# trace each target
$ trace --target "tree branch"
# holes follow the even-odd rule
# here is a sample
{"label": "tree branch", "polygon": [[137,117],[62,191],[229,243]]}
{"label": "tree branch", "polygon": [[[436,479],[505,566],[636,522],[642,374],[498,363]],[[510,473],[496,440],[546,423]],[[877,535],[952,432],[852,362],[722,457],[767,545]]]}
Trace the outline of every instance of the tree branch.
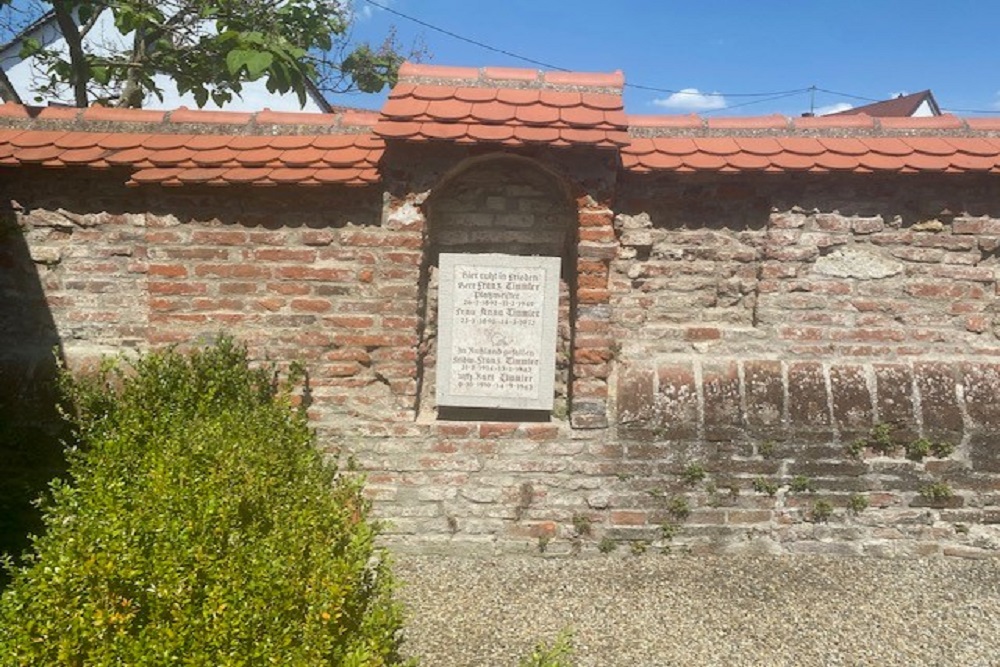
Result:
{"label": "tree branch", "polygon": [[73,87],[76,107],[87,107],[89,102],[87,86],[90,77],[85,55],[82,46],[82,38],[78,27],[72,15],[71,4],[65,0],[59,0],[52,3],[56,20],[61,33],[66,41],[69,52],[71,73],[70,82]]}
{"label": "tree branch", "polygon": [[15,88],[4,70],[0,68],[0,99],[6,102],[12,102],[18,104],[23,104],[22,99]]}

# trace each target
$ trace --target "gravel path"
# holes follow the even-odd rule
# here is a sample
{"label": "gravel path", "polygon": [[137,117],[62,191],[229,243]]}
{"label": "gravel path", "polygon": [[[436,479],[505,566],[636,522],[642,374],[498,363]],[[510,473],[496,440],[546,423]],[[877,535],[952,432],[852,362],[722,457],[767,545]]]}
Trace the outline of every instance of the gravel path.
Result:
{"label": "gravel path", "polygon": [[935,665],[1000,667],[1000,559],[973,561],[957,559],[887,560],[808,557],[717,557],[648,555],[554,559],[509,556],[495,559],[398,555],[395,570],[404,583],[400,595],[408,610],[407,652],[421,656],[422,667],[515,666],[537,640],[550,640],[567,625],[574,630],[575,664],[581,666],[804,666],[875,665],[879,667]]}

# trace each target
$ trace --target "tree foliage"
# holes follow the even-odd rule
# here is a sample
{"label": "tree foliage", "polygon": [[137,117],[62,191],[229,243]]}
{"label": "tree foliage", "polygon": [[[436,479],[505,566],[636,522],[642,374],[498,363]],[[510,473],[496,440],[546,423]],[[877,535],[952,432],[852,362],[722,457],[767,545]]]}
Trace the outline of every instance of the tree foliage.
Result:
{"label": "tree foliage", "polygon": [[[368,44],[348,45],[351,10],[345,0],[48,0],[0,0],[9,25],[19,10],[22,24],[30,14],[20,5],[33,1],[40,12],[51,11],[68,49],[56,50],[32,38],[24,41],[21,57],[35,56],[44,73],[36,92],[50,95],[69,86],[76,107],[95,102],[138,108],[150,93],[162,97],[154,77],[159,73],[173,79],[181,94],[190,92],[201,107],[211,100],[221,106],[239,94],[245,82],[263,80],[271,93],[294,93],[304,105],[310,81],[323,81],[325,92],[343,92],[353,89],[374,93],[395,82],[396,72],[404,57],[392,36],[378,48]],[[120,41],[96,38],[92,31],[101,17],[110,15],[115,27],[127,39]]]}
{"label": "tree foliage", "polygon": [[301,410],[291,407],[290,392],[276,387],[271,372],[249,369],[244,350],[225,339],[213,347],[186,356],[171,352],[148,355],[128,370],[107,369],[96,378],[68,383],[80,447],[70,457],[71,482],[54,482],[45,515],[46,533],[37,539],[24,567],[9,567],[14,578],[0,600],[0,665],[311,665],[377,666],[398,664],[400,616],[392,597],[392,580],[384,554],[373,544],[376,534],[359,481],[323,463]]}

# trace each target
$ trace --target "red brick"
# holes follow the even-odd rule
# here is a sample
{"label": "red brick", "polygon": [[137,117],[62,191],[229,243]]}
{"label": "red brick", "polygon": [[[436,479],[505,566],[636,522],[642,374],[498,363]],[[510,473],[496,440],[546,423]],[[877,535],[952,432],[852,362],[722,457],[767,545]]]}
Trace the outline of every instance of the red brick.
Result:
{"label": "red brick", "polygon": [[607,226],[603,227],[585,227],[580,229],[578,233],[580,241],[611,242],[615,240],[615,233],[612,227]]}
{"label": "red brick", "polygon": [[180,265],[154,264],[150,264],[148,267],[148,273],[150,276],[163,277],[185,277],[188,275],[188,271],[186,267]]}
{"label": "red brick", "polygon": [[203,283],[177,282],[162,283],[158,282],[149,282],[148,289],[151,294],[170,295],[194,295],[207,293],[207,286]]}
{"label": "red brick", "polygon": [[200,244],[211,245],[222,245],[241,246],[247,244],[248,240],[248,235],[245,231],[231,230],[210,231],[206,230],[195,230],[191,232],[190,243],[196,245]]}
{"label": "red brick", "polygon": [[635,510],[614,510],[610,512],[610,520],[612,525],[619,526],[638,526],[647,524],[647,513]]}
{"label": "red brick", "polygon": [[610,291],[606,289],[579,289],[577,292],[577,296],[580,303],[588,304],[591,303],[607,303],[610,299]]}
{"label": "red brick", "polygon": [[316,251],[305,249],[267,248],[256,249],[252,253],[254,259],[260,261],[282,261],[303,262],[310,263],[316,261]]}
{"label": "red brick", "polygon": [[604,212],[595,212],[581,211],[578,217],[580,227],[584,228],[599,227],[610,227],[613,223],[613,215],[610,211]]}
{"label": "red brick", "polygon": [[290,304],[293,311],[322,313],[330,310],[332,306],[330,300],[320,299],[293,299]]}
{"label": "red brick", "polygon": [[722,338],[722,333],[718,328],[712,327],[690,327],[685,330],[685,340],[692,341],[698,341],[717,340]]}
{"label": "red brick", "polygon": [[256,264],[200,264],[195,266],[195,275],[203,277],[209,276],[227,278],[265,278],[270,277],[271,271],[269,267]]}
{"label": "red brick", "polygon": [[300,266],[283,266],[275,269],[275,276],[279,278],[290,280],[325,281],[340,282],[352,282],[353,275],[353,271],[349,269],[337,268],[319,268]]}
{"label": "red brick", "polygon": [[423,244],[422,234],[416,233],[384,232],[356,231],[344,231],[341,236],[341,242],[348,246],[375,247],[421,248]]}

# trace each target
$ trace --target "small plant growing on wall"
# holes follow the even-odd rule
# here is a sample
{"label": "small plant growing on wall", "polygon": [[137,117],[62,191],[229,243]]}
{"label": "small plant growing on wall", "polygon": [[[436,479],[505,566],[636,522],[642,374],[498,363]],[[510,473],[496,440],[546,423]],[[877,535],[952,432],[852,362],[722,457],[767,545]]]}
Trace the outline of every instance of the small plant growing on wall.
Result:
{"label": "small plant growing on wall", "polygon": [[618,545],[615,539],[608,536],[603,536],[598,544],[598,550],[604,554],[608,554],[616,550]]}
{"label": "small plant growing on wall", "polygon": [[869,505],[869,501],[864,495],[857,493],[850,494],[848,501],[848,509],[855,515],[862,513]]}
{"label": "small plant growing on wall", "polygon": [[920,438],[911,442],[906,444],[906,458],[915,461],[921,461],[932,452],[932,443],[928,440],[924,438]]}
{"label": "small plant growing on wall", "polygon": [[866,439],[858,438],[847,444],[845,448],[845,451],[848,457],[855,460],[861,460],[867,445]]}
{"label": "small plant growing on wall", "polygon": [[813,492],[815,489],[812,481],[808,476],[800,475],[792,479],[789,485],[789,490],[794,493],[800,493]]}
{"label": "small plant growing on wall", "polygon": [[572,523],[575,534],[581,537],[589,537],[592,533],[592,522],[590,517],[580,514],[574,514],[572,518]]}
{"label": "small plant growing on wall", "polygon": [[700,462],[693,462],[687,465],[682,473],[682,478],[687,485],[694,486],[706,478],[706,471]]}
{"label": "small plant growing on wall", "polygon": [[875,451],[884,455],[890,455],[898,449],[898,444],[892,439],[893,429],[893,425],[886,423],[879,423],[872,427],[869,437],[869,445]]}
{"label": "small plant growing on wall", "polygon": [[690,515],[691,511],[690,505],[687,499],[682,496],[673,496],[668,503],[667,510],[675,519],[682,521]]}
{"label": "small plant growing on wall", "polygon": [[919,493],[922,497],[931,502],[945,502],[954,496],[954,492],[946,482],[941,481],[937,481],[921,488]]}
{"label": "small plant growing on wall", "polygon": [[673,523],[665,523],[660,525],[660,533],[663,540],[669,542],[675,537],[676,537],[680,530],[680,525]]}
{"label": "small plant growing on wall", "polygon": [[833,516],[833,506],[828,500],[819,500],[814,503],[812,510],[812,520],[817,523],[826,523]]}
{"label": "small plant growing on wall", "polygon": [[955,446],[952,442],[939,441],[931,442],[931,452],[935,458],[948,458],[955,452]]}
{"label": "small plant growing on wall", "polygon": [[776,444],[773,440],[769,440],[761,443],[758,447],[758,451],[761,457],[766,459],[770,458],[774,455]]}
{"label": "small plant growing on wall", "polygon": [[762,477],[759,477],[753,480],[753,489],[757,492],[766,494],[769,496],[773,497],[777,494],[779,487],[777,483],[772,480],[769,480]]}

